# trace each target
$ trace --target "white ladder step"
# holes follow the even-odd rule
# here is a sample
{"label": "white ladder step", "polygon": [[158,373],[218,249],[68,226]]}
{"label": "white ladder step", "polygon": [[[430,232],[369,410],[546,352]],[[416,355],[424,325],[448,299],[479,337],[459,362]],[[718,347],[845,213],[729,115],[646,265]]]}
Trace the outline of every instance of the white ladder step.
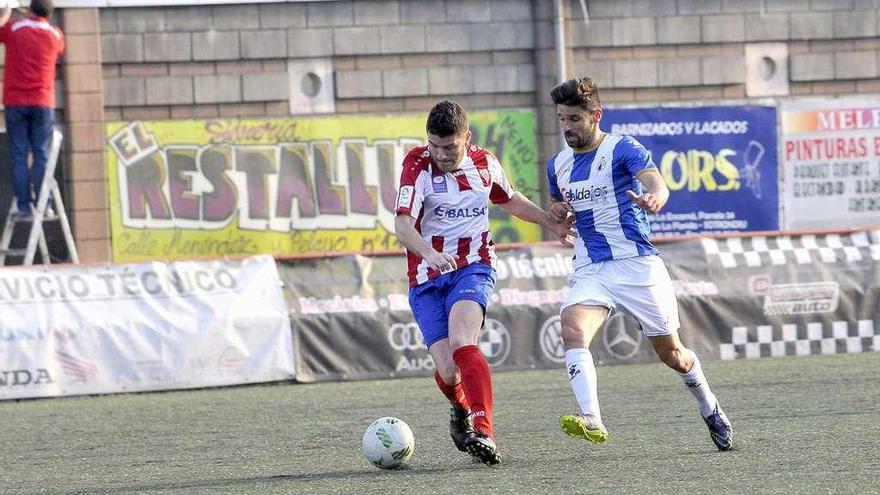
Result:
{"label": "white ladder step", "polygon": [[[15,224],[22,223],[31,223],[34,221],[34,217],[30,217],[26,218],[11,218],[9,221]],[[41,223],[52,222],[60,222],[61,220],[59,217],[55,216],[54,217],[44,218]]]}

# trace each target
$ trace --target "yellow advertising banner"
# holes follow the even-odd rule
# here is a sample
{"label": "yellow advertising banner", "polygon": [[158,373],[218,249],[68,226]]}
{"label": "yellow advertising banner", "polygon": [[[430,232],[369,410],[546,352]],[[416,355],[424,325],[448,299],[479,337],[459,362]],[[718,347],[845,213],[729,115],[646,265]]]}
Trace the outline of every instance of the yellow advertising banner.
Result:
{"label": "yellow advertising banner", "polygon": [[[153,121],[118,122],[107,124],[107,158],[114,262],[166,259],[212,258],[266,253],[276,255],[371,252],[400,248],[393,233],[393,212],[403,157],[408,150],[425,142],[425,114],[375,116],[343,116],[288,119]],[[473,141],[493,151],[500,159],[513,185],[532,200],[539,201],[534,112],[523,109],[471,113]],[[490,215],[495,242],[530,242],[540,240],[540,227],[511,219],[503,210],[494,207]]]}

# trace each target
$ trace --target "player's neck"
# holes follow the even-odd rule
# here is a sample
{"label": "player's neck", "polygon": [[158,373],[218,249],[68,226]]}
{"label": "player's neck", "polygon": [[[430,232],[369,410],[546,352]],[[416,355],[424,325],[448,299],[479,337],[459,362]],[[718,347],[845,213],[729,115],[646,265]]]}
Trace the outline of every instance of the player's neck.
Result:
{"label": "player's neck", "polygon": [[603,141],[606,135],[603,131],[599,131],[596,137],[593,141],[594,144],[590,146],[581,148],[573,148],[574,153],[587,153],[591,152],[595,150],[600,146]]}

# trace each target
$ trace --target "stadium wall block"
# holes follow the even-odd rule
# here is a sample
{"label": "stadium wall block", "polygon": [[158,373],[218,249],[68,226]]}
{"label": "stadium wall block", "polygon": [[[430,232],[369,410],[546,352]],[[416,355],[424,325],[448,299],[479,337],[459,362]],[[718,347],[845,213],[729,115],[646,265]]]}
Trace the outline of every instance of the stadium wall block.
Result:
{"label": "stadium wall block", "polygon": [[[662,244],[661,249],[678,297],[683,341],[706,359],[728,359],[880,351],[878,266],[880,262],[880,231],[858,231],[844,234],[732,237],[724,240],[695,238]],[[427,375],[435,367],[410,312],[402,256],[347,256],[343,257],[278,261],[291,319],[298,380],[305,381]],[[567,277],[572,268],[568,249],[542,244],[499,252],[498,281],[478,344],[492,367],[497,370],[559,367],[564,360],[558,309],[568,290]],[[590,347],[600,364],[652,362],[657,358],[633,319],[622,313],[614,313]]]}

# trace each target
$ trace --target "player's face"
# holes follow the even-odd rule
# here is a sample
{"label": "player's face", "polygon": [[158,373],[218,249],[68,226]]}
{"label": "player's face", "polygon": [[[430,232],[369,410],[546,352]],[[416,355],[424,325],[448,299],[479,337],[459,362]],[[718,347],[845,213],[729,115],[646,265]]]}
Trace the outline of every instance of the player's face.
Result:
{"label": "player's face", "polygon": [[569,106],[568,105],[557,105],[557,113],[562,133],[567,144],[572,148],[576,149],[593,148],[598,144],[600,137],[599,123],[601,119],[602,113],[601,108],[589,111],[579,106]]}
{"label": "player's face", "polygon": [[444,137],[440,137],[432,134],[428,134],[428,150],[438,167],[445,172],[450,172],[455,170],[464,156],[472,134],[469,130],[465,132]]}

